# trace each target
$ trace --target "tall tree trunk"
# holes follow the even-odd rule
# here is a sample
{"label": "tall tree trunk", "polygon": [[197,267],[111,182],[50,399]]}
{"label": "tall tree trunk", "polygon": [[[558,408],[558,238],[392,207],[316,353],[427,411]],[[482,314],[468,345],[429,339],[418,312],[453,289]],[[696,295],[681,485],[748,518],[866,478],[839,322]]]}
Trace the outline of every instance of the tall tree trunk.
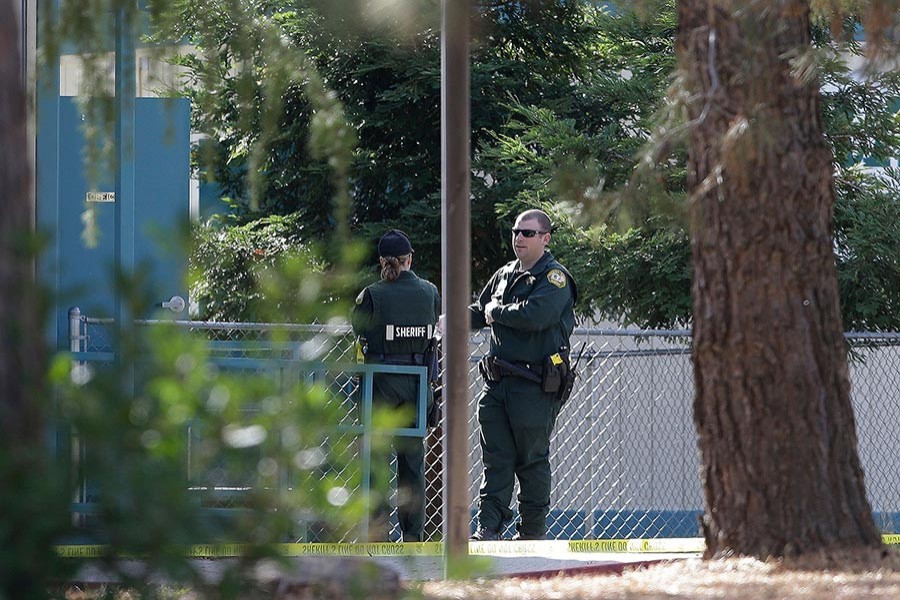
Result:
{"label": "tall tree trunk", "polygon": [[677,51],[689,109],[689,186],[691,197],[694,332],[692,357],[696,390],[694,412],[702,459],[702,476],[707,508],[703,527],[709,558],[733,553],[759,557],[798,555],[843,548],[878,547],[881,542],[866,497],[856,438],[832,244],[831,216],[833,203],[832,156],[822,134],[818,81],[801,68],[810,48],[809,2],[793,0],[773,1],[679,0]]}
{"label": "tall tree trunk", "polygon": [[0,530],[0,545],[4,550],[0,574],[0,598],[34,599],[47,597],[49,583],[68,570],[51,546],[66,528],[67,506],[66,489],[48,462],[41,416],[45,398],[43,336],[40,304],[34,277],[35,236],[32,230],[31,171],[27,145],[25,92],[19,50],[19,27],[14,0],[0,0],[0,194],[0,366],[0,517],[4,522]]}
{"label": "tall tree trunk", "polygon": [[0,443],[10,448],[37,440],[40,432],[37,405],[31,396],[40,380],[42,330],[39,326],[32,263],[33,252],[32,207],[28,199],[31,183],[26,134],[26,105],[18,43],[19,27],[13,0],[0,0],[0,187],[3,197],[0,203],[0,322],[0,428]]}

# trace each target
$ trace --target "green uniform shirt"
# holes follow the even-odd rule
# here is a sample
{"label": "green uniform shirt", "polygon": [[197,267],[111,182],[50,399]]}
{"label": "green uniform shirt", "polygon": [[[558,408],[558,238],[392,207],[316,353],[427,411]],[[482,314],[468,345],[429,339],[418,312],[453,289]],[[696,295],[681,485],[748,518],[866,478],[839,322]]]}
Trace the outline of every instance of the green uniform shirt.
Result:
{"label": "green uniform shirt", "polygon": [[484,313],[485,307],[492,299],[500,305],[492,310],[490,354],[509,361],[519,361],[538,364],[545,357],[567,347],[575,324],[574,305],[577,299],[577,289],[571,274],[555,260],[548,250],[533,267],[526,271],[519,271],[519,260],[512,261],[501,268],[491,277],[476,302],[469,306],[472,329],[478,329],[487,326]]}

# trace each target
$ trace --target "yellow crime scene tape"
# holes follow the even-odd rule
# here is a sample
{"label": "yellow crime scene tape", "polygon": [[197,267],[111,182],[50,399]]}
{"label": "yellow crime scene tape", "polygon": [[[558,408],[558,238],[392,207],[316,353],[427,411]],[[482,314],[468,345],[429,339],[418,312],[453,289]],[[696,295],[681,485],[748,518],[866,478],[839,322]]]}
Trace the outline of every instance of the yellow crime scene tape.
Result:
{"label": "yellow crime scene tape", "polygon": [[[703,540],[697,539],[661,539],[581,540],[575,541],[561,540],[469,542],[469,555],[553,555],[575,553],[688,553],[703,552]],[[295,543],[275,544],[275,549],[284,556],[290,557],[309,556],[439,556],[443,554],[442,542],[400,543],[386,543]],[[187,556],[198,558],[225,558],[243,556],[248,545],[236,544],[204,544],[187,547],[185,551]],[[96,558],[104,555],[110,548],[104,545],[67,545],[57,547],[57,551],[62,557],[79,558]]]}
{"label": "yellow crime scene tape", "polygon": [[[705,544],[702,538],[661,538],[651,539],[558,540],[469,542],[469,555],[520,556],[607,553],[632,553],[698,554],[704,552]],[[386,543],[292,543],[276,544],[274,548],[286,557],[315,556],[439,556],[443,554],[443,544],[439,542],[420,542]],[[231,544],[201,544],[185,548],[185,555],[196,558],[226,558],[243,556],[248,545],[235,543]],[[70,558],[96,558],[106,555],[110,547],[103,545],[62,545],[55,548],[60,556]],[[900,546],[900,534],[883,534],[882,539],[887,546]],[[124,559],[130,556],[120,555]]]}

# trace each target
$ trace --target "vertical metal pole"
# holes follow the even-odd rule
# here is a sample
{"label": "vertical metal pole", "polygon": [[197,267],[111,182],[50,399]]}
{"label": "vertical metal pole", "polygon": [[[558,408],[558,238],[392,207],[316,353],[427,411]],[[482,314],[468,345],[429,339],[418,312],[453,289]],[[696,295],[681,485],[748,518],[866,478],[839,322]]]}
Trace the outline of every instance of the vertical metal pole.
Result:
{"label": "vertical metal pole", "polygon": [[81,312],[79,307],[71,307],[68,312],[69,328],[69,350],[74,353],[77,353],[82,351],[81,343],[83,338],[81,331]]}
{"label": "vertical metal pole", "polygon": [[[22,0],[21,4],[22,8],[21,23],[23,35],[22,40],[22,61],[28,111],[27,134],[28,145],[27,150],[33,173],[36,161],[36,128],[35,124],[36,82],[37,22],[37,0]],[[36,214],[35,187],[33,183],[30,192],[30,199],[32,203],[32,229],[36,222]]]}
{"label": "vertical metal pole", "polygon": [[372,507],[371,502],[371,480],[372,420],[373,407],[372,403],[373,385],[373,371],[367,370],[360,379],[363,406],[362,419],[362,442],[361,446],[362,462],[362,482],[364,498],[364,515],[361,526],[361,532],[362,542],[369,542],[370,519]]}
{"label": "vertical metal pole", "polygon": [[[134,398],[134,318],[127,288],[134,270],[135,210],[134,175],[135,80],[134,71],[135,42],[134,28],[136,5],[127,8],[123,5],[116,11],[115,77],[115,126],[114,131],[115,159],[115,266],[120,276],[114,277],[114,316],[116,327],[115,359],[121,378],[121,391],[124,397],[130,399]],[[125,344],[131,345],[130,353]],[[116,477],[123,476],[120,470]]]}
{"label": "vertical metal pole", "polygon": [[[57,233],[46,251],[37,258],[37,270],[41,275],[41,282],[53,290],[52,317],[48,319],[44,334],[53,351],[66,349],[68,331],[63,324],[63,310],[59,300],[60,282],[60,249],[59,232],[63,227],[58,221],[60,211],[59,192],[59,149],[60,63],[58,56],[46,56],[44,62],[37,64],[35,74],[36,103],[35,108],[35,128],[40,130],[40,135],[35,141],[35,196],[36,223],[43,228],[57,227]],[[43,27],[47,21],[51,27],[55,27],[59,11],[59,0],[42,0],[39,6],[40,14],[36,17],[35,36],[38,23]],[[47,41],[37,37],[35,45],[46,49]]]}
{"label": "vertical metal pole", "polygon": [[137,4],[128,7],[122,6],[116,13],[116,48],[115,71],[116,76],[115,121],[116,168],[115,187],[116,198],[115,223],[115,253],[116,267],[123,276],[114,278],[115,318],[118,329],[115,347],[116,355],[115,359],[121,376],[122,393],[128,398],[134,398],[134,355],[125,346],[134,344],[134,319],[133,308],[128,300],[130,295],[124,286],[130,285],[134,269],[135,198],[134,189],[134,113],[135,97],[134,64],[135,22],[137,18]]}
{"label": "vertical metal pole", "polygon": [[[115,142],[116,148],[115,201],[115,251],[116,267],[126,278],[134,272],[135,215],[134,164],[135,90],[134,59],[135,55],[134,24],[136,6],[129,10],[122,6],[116,14],[115,91]],[[125,290],[115,289],[115,316],[120,332],[132,330],[134,317],[125,299]],[[122,347],[118,351],[120,361]]]}
{"label": "vertical metal pole", "polygon": [[[86,502],[87,492],[86,481],[81,472],[82,454],[82,448],[79,434],[73,428],[69,437],[71,454],[70,466],[75,477],[75,487],[72,498],[73,503],[80,504]],[[82,316],[79,307],[71,307],[68,312],[69,328],[69,350],[73,353],[79,353],[86,350],[85,337],[82,327]],[[78,511],[72,511],[72,524],[77,527],[84,525],[84,514]],[[76,358],[72,362],[72,369],[80,369],[85,367],[85,363]]]}
{"label": "vertical metal pole", "polygon": [[443,455],[444,477],[443,535],[445,577],[454,575],[454,566],[467,556],[470,502],[468,496],[469,449],[468,444],[468,364],[469,320],[467,307],[471,300],[470,287],[470,193],[469,36],[470,0],[442,0],[442,185],[442,266],[443,306],[445,314],[443,349],[446,366],[443,377],[445,408]]}

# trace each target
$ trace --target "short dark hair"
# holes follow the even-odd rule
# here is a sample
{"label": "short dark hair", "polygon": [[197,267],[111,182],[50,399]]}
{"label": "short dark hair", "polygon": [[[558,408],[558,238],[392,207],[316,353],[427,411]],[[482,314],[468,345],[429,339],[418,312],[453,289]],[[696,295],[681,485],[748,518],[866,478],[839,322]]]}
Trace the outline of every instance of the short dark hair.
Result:
{"label": "short dark hair", "polygon": [[517,220],[537,220],[542,231],[545,232],[552,232],[552,223],[548,215],[544,211],[537,209],[530,209],[525,211],[524,211],[518,215]]}

